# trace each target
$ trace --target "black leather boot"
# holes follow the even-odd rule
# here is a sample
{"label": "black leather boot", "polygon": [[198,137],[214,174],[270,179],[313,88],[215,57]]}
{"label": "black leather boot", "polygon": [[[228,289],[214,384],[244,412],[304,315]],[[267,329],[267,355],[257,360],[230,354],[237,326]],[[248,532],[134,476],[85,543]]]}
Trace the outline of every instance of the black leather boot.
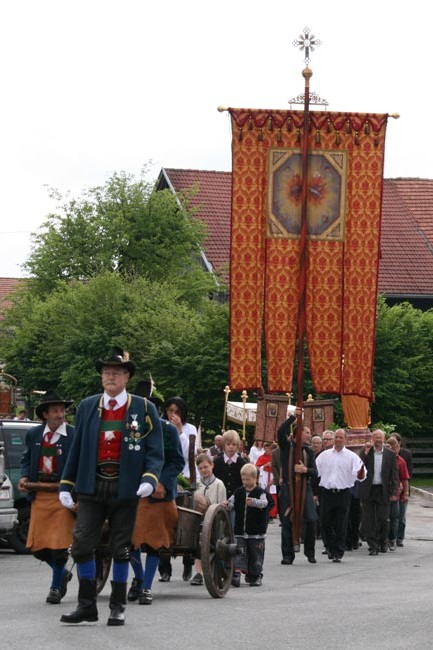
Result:
{"label": "black leather boot", "polygon": [[98,613],[96,605],[96,582],[97,581],[83,578],[79,580],[78,601],[77,609],[69,614],[62,615],[60,621],[64,623],[75,624],[82,622],[93,622],[98,621]]}
{"label": "black leather boot", "polygon": [[125,582],[117,582],[111,581],[112,589],[109,605],[110,607],[110,615],[107,622],[107,625],[112,626],[120,626],[125,624],[125,615],[127,583]]}

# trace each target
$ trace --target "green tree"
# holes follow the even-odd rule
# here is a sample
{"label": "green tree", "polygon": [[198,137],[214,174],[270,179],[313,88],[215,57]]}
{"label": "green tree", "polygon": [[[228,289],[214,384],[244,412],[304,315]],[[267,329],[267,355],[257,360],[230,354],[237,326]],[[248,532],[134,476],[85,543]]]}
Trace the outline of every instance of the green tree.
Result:
{"label": "green tree", "polygon": [[378,306],[378,315],[374,377],[375,400],[372,406],[372,421],[394,422],[397,430],[404,435],[433,435],[433,427],[431,417],[431,397],[433,385],[433,316],[431,312],[424,313],[407,303],[397,305],[390,307],[381,299]]}
{"label": "green tree", "polygon": [[107,273],[83,282],[62,283],[44,299],[28,291],[22,291],[0,325],[0,351],[9,372],[17,377],[24,392],[29,394],[34,390],[58,389],[61,394],[78,401],[85,396],[100,391],[100,379],[95,369],[95,360],[104,357],[112,345],[120,345],[129,351],[137,366],[136,375],[131,382],[132,390],[137,380],[151,374],[159,391],[165,397],[180,393],[190,406],[195,423],[204,418],[206,426],[214,429],[221,420],[222,397],[221,391],[227,380],[227,306],[205,301],[199,310],[183,299],[182,289],[169,282],[157,282],[144,278],[124,279],[119,273]]}
{"label": "green tree", "polygon": [[122,172],[113,174],[104,185],[88,189],[78,198],[64,197],[52,190],[52,195],[59,203],[58,212],[49,215],[38,234],[34,236],[34,247],[25,267],[32,277],[33,291],[44,297],[62,281],[87,280],[103,273],[115,271],[125,277],[144,276],[152,280],[164,280],[169,278],[183,289],[183,295],[197,302],[205,291],[216,290],[214,279],[200,268],[199,255],[205,233],[204,224],[192,216],[188,209],[190,198],[185,195],[180,202],[169,190],[155,192],[150,184],[144,180],[145,169],[140,179],[136,180],[130,175]]}

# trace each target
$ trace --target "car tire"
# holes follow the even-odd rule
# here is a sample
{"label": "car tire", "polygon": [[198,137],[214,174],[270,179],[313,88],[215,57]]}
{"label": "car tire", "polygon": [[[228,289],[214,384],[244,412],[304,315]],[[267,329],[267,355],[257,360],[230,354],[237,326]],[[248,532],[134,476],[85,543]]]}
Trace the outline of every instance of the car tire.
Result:
{"label": "car tire", "polygon": [[8,545],[18,554],[29,554],[32,552],[26,546],[27,536],[30,518],[30,504],[27,503],[17,506],[18,514],[18,525],[12,533],[8,537]]}

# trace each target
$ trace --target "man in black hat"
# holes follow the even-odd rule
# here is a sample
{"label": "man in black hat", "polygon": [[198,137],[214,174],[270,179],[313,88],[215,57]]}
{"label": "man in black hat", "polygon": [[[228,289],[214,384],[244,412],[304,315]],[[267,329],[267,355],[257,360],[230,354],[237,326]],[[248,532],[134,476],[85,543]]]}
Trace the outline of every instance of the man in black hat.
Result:
{"label": "man in black hat", "polygon": [[43,420],[42,424],[30,429],[26,436],[26,447],[21,462],[21,477],[18,483],[18,487],[32,503],[27,545],[37,559],[45,561],[52,569],[52,582],[46,602],[52,604],[58,604],[66,593],[67,583],[73,576],[65,567],[68,556],[67,550],[72,542],[72,532],[75,521],[73,511],[63,509],[57,498],[58,485],[73,438],[74,428],[65,422],[65,411],[73,402],[64,400],[54,391],[48,391],[36,409],[37,417]]}
{"label": "man in black hat", "polygon": [[111,356],[96,363],[96,368],[101,375],[104,392],[84,399],[78,406],[75,438],[61,480],[59,499],[67,509],[75,506],[70,492],[75,488],[79,505],[72,549],[72,555],[77,564],[79,581],[78,606],[71,614],[61,616],[61,622],[75,623],[98,620],[96,601],[96,573],[94,549],[98,543],[104,522],[108,519],[110,530],[110,549],[113,559],[113,576],[108,625],[116,626],[125,624],[126,591],[131,541],[138,499],[152,494],[158,482],[164,459],[162,430],[159,415],[154,405],[144,398],[127,392],[125,387],[135,371],[135,365],[121,348],[113,348]]}

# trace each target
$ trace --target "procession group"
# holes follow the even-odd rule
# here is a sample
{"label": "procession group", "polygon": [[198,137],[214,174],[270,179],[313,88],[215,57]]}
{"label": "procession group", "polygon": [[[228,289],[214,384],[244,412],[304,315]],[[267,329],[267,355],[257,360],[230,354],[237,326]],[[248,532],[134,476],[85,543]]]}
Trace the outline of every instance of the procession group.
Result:
{"label": "procession group", "polygon": [[[114,347],[106,358],[95,362],[104,391],[79,402],[74,427],[66,423],[66,409],[72,404],[53,390],[46,393],[35,411],[42,424],[28,430],[19,486],[32,502],[27,544],[35,557],[51,566],[51,583],[46,603],[60,604],[73,574],[66,568],[70,552],[76,565],[79,584],[77,607],[59,619],[66,624],[98,621],[95,550],[106,522],[109,526],[109,549],[113,561],[108,626],[124,626],[126,601],[147,605],[153,604],[152,584],[159,568],[159,581],[168,582],[171,577],[170,550],[178,517],[176,498],[179,476],[190,479],[191,461],[200,476],[194,494],[203,494],[209,503],[220,503],[227,508],[238,548],[231,585],[240,587],[242,578],[250,587],[262,586],[266,531],[270,522],[280,522],[282,564],[291,565],[299,548],[293,543],[294,493],[301,486],[301,539],[308,562],[316,564],[315,541],[320,536],[329,559],[339,563],[347,549],[356,549],[364,538],[372,556],[403,545],[411,466],[409,457],[404,461],[397,433],[385,443],[385,433],[376,430],[359,455],[347,448],[343,429],[311,437],[308,427],[303,428],[301,454],[297,453],[293,431],[294,413],[278,429],[278,444],[256,441],[247,454],[236,431],[229,430],[216,437],[213,446],[205,450],[197,449],[197,430],[188,422],[187,406],[181,397],[172,397],[165,402],[151,397],[151,381],[139,381],[133,394],[125,390],[136,369],[125,350]],[[204,584],[200,559],[193,559],[184,557],[183,579],[195,587]],[[134,575],[128,591],[129,566]]]}

